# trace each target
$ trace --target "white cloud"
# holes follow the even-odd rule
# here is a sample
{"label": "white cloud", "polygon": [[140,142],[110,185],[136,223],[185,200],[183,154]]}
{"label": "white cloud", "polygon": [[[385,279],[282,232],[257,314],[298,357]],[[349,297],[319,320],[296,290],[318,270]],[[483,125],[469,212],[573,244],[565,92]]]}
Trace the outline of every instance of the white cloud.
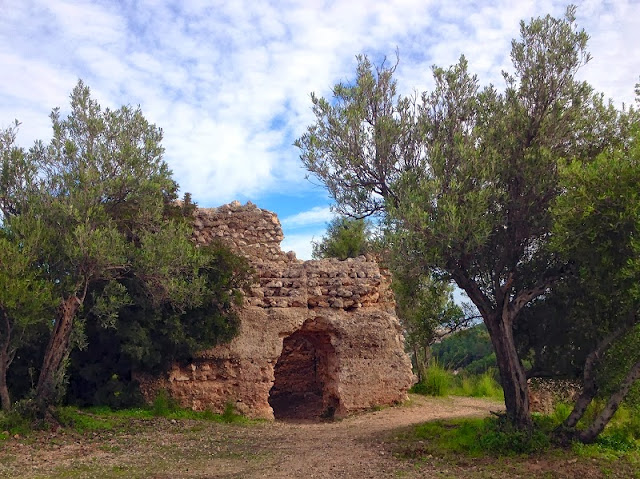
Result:
{"label": "white cloud", "polygon": [[125,19],[116,13],[112,13],[101,6],[87,1],[77,1],[70,2],[59,0],[46,2],[45,8],[54,14],[53,25],[64,32],[64,36],[76,42],[97,42],[101,44],[107,44],[117,42],[122,39],[125,29]]}
{"label": "white cloud", "polygon": [[[518,20],[548,13],[562,15],[566,3],[558,0],[485,3],[473,1],[420,0],[275,2],[231,1],[212,6],[210,2],[144,1],[135,3],[47,0],[6,0],[0,4],[0,128],[17,118],[23,123],[19,138],[23,144],[51,136],[47,113],[56,106],[66,107],[68,95],[78,78],[83,78],[104,106],[116,107],[124,103],[140,104],[146,116],[165,130],[166,158],[183,190],[192,192],[201,205],[216,205],[240,197],[253,199],[280,191],[299,192],[308,188],[292,142],[312,120],[309,91],[329,96],[332,84],[353,77],[356,53],[367,52],[376,61],[400,48],[401,61],[397,73],[401,92],[420,91],[431,85],[430,65],[450,65],[464,52],[481,82],[502,85],[500,70],[509,67],[510,39],[518,35]],[[578,9],[578,21],[590,34],[594,61],[579,74],[617,102],[631,103],[640,61],[640,49],[632,47],[638,43],[639,2],[631,0],[617,0],[613,3],[585,0]]]}
{"label": "white cloud", "polygon": [[281,244],[281,249],[286,252],[291,251],[295,251],[297,259],[306,260],[310,260],[312,253],[312,241],[318,241],[322,236],[325,231],[315,231],[314,233],[302,234],[287,235]]}
{"label": "white cloud", "polygon": [[282,227],[290,228],[303,227],[311,225],[316,225],[321,223],[325,223],[331,220],[335,217],[335,213],[332,212],[329,207],[315,207],[310,210],[299,213],[285,218],[281,220]]}

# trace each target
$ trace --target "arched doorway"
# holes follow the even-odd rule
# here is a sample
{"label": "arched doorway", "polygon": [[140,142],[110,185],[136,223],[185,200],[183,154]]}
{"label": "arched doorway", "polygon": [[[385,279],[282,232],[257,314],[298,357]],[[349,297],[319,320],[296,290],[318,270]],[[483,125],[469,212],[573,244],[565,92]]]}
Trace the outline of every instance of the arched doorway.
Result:
{"label": "arched doorway", "polygon": [[283,344],[283,349],[274,369],[275,380],[270,392],[269,403],[273,409],[275,418],[281,420],[319,420],[325,418],[332,418],[339,405],[339,401],[335,391],[335,352],[330,340],[329,332],[306,329],[306,322],[302,328],[284,339]]}

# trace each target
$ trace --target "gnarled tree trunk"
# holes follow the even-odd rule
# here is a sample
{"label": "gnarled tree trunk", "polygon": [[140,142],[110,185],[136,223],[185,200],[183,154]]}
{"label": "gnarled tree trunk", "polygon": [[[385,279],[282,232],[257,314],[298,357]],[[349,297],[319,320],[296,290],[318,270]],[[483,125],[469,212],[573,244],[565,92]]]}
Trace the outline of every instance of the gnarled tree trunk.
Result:
{"label": "gnarled tree trunk", "polygon": [[4,351],[0,351],[0,398],[2,410],[6,412],[11,409],[11,403],[10,396],[7,384],[7,375],[8,363],[6,355]]}
{"label": "gnarled tree trunk", "polygon": [[80,298],[73,296],[62,301],[58,318],[55,323],[53,331],[45,353],[42,367],[36,389],[36,400],[41,407],[45,407],[51,405],[55,400],[56,391],[61,374],[65,357],[67,356],[74,318],[81,304]]}
{"label": "gnarled tree trunk", "polygon": [[2,337],[0,345],[0,400],[3,412],[9,411],[11,407],[11,402],[7,384],[7,373],[11,360],[9,349],[12,330],[11,322],[6,311],[4,309],[0,309],[0,313],[2,314],[2,322],[3,326],[1,331]]}
{"label": "gnarled tree trunk", "polygon": [[532,426],[532,422],[526,372],[518,356],[513,336],[512,319],[509,311],[503,311],[488,316],[485,320],[496,355],[497,364],[505,397],[505,403],[507,415],[514,425],[519,428],[528,428]]}
{"label": "gnarled tree trunk", "polygon": [[592,443],[604,429],[614,415],[623,399],[624,399],[633,383],[640,378],[640,361],[635,363],[626,376],[620,387],[609,399],[605,407],[588,428],[577,436],[583,443]]}
{"label": "gnarled tree trunk", "polygon": [[598,392],[598,388],[596,383],[595,370],[597,363],[614,341],[618,339],[632,327],[635,322],[629,322],[623,324],[600,341],[596,347],[586,358],[583,373],[583,390],[574,405],[573,409],[568,417],[556,430],[557,436],[565,441],[572,440],[577,437],[582,442],[593,442],[616,412],[620,402],[626,395],[630,387],[640,374],[640,363],[635,364],[618,391],[612,395],[606,407],[586,431],[576,432],[575,428]]}
{"label": "gnarled tree trunk", "polygon": [[505,399],[506,412],[509,419],[517,428],[528,429],[532,427],[529,395],[526,371],[518,355],[513,334],[513,324],[519,312],[526,303],[544,292],[545,287],[541,286],[523,292],[510,302],[510,295],[513,279],[512,275],[504,285],[496,284],[496,295],[497,305],[492,302],[480,289],[476,283],[468,278],[464,271],[459,268],[453,267],[453,278],[460,288],[464,290],[479,310],[489,333],[495,353]]}

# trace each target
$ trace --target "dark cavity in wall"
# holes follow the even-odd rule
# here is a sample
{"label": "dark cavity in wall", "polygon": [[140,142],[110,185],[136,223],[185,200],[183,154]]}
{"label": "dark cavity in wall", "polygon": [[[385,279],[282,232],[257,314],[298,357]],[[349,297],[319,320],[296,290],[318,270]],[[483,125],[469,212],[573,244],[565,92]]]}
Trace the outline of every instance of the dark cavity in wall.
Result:
{"label": "dark cavity in wall", "polygon": [[270,392],[269,403],[273,409],[275,418],[279,420],[300,421],[316,421],[332,418],[339,405],[339,401],[333,391],[335,383],[335,352],[330,340],[330,334],[325,331],[310,331],[304,327],[284,339],[282,352],[275,366],[275,377],[274,384]]}

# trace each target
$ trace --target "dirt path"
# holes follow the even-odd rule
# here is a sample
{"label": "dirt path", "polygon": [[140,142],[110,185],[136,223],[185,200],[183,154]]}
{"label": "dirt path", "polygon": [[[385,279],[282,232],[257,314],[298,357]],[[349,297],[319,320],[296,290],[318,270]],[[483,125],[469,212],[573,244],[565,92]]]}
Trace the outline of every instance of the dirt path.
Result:
{"label": "dirt path", "polygon": [[[413,395],[409,404],[362,414],[332,423],[290,423],[280,422],[243,426],[191,421],[176,421],[160,420],[138,424],[128,432],[110,432],[81,436],[50,434],[29,441],[11,440],[0,448],[0,477],[97,477],[104,479],[111,477],[196,478],[368,478],[413,477],[409,464],[393,457],[385,440],[396,430],[413,424],[440,418],[486,415],[492,410],[501,409],[501,404],[480,399],[466,398],[426,398]],[[423,469],[419,477],[427,477]]]}
{"label": "dirt path", "polygon": [[502,404],[470,398],[427,399],[416,395],[408,406],[385,409],[348,418],[340,422],[324,424],[299,424],[277,423],[256,437],[256,446],[274,453],[273,459],[262,465],[262,469],[243,476],[249,478],[267,477],[276,478],[376,478],[397,477],[398,470],[402,470],[407,466],[391,455],[384,441],[393,431],[413,424],[441,418],[486,415],[492,410],[502,409]]}

